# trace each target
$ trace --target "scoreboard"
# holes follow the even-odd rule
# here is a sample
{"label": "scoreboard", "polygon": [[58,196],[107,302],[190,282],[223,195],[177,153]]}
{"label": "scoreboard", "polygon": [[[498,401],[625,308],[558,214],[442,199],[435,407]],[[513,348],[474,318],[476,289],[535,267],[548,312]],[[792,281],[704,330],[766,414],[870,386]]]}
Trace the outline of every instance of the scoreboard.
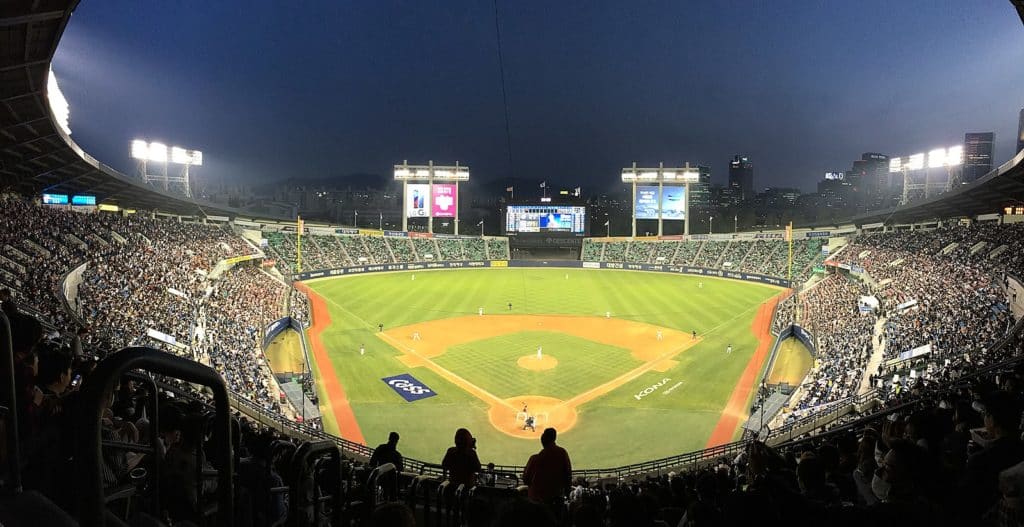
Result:
{"label": "scoreboard", "polygon": [[557,234],[563,236],[584,236],[586,232],[586,208],[582,206],[548,205],[509,205],[506,212],[505,233],[510,236],[521,234]]}

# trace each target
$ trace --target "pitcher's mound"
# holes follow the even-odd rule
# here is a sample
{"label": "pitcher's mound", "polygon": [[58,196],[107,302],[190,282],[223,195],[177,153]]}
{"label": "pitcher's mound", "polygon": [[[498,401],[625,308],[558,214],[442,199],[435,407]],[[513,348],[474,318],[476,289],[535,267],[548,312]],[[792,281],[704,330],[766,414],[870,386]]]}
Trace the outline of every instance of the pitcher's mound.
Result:
{"label": "pitcher's mound", "polygon": [[518,366],[530,370],[538,371],[551,369],[557,366],[558,362],[555,358],[549,355],[543,355],[539,360],[536,355],[528,355],[519,358],[517,361]]}

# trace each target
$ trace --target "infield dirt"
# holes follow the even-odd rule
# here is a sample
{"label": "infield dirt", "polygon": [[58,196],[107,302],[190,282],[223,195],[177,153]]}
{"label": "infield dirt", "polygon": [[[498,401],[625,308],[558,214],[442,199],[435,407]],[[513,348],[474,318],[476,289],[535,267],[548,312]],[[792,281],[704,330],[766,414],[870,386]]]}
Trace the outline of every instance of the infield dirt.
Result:
{"label": "infield dirt", "polygon": [[[442,319],[393,328],[376,335],[403,353],[400,360],[409,367],[426,367],[488,404],[490,423],[501,432],[515,437],[537,438],[538,432],[523,428],[526,415],[534,415],[536,428],[555,427],[562,433],[576,425],[579,406],[604,395],[649,371],[664,372],[676,365],[675,356],[701,341],[687,333],[640,322],[613,318],[558,315],[478,315]],[[537,394],[529,394],[503,399],[436,363],[433,359],[444,354],[450,347],[502,335],[526,331],[549,331],[567,334],[596,342],[629,350],[632,356],[643,363],[619,376],[565,400]],[[525,356],[517,362],[522,368],[541,369],[545,364],[550,369],[552,357]]]}

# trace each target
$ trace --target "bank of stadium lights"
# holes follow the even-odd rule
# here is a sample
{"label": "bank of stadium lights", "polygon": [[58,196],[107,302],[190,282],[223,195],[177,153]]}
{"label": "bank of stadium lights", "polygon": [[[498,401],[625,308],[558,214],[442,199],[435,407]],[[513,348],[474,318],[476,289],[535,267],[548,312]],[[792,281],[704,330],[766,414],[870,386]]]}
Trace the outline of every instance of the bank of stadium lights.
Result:
{"label": "bank of stadium lights", "polygon": [[633,193],[632,216],[632,236],[636,237],[636,199],[637,185],[657,184],[659,188],[659,201],[658,236],[663,235],[663,221],[661,217],[661,204],[662,186],[667,185],[685,185],[684,197],[685,201],[684,210],[684,234],[689,234],[689,202],[690,192],[689,185],[699,181],[699,168],[691,167],[688,162],[683,167],[667,168],[661,162],[657,168],[640,168],[635,161],[631,167],[623,168],[621,176],[623,182],[631,184]]}
{"label": "bank of stadium lights", "polygon": [[[904,157],[895,157],[890,159],[889,173],[903,173],[903,194],[901,203],[908,203],[910,190],[924,190],[925,196],[929,198],[932,185],[927,169],[947,168],[947,178],[943,186],[947,191],[952,183],[952,170],[963,164],[963,145],[955,145],[948,148],[933,149],[927,153],[919,153]],[[910,172],[922,171],[926,170],[924,183],[912,183],[910,176]]]}
{"label": "bank of stadium lights", "polygon": [[71,135],[71,131],[69,127],[69,117],[70,113],[67,101],[59,87],[54,72],[50,69],[47,82],[47,99],[52,113],[57,123],[66,135]]}
{"label": "bank of stadium lights", "polygon": [[[144,140],[136,139],[131,142],[131,157],[138,161],[140,175],[146,183],[154,182],[161,183],[165,191],[169,191],[172,184],[179,186],[186,197],[191,197],[189,170],[189,166],[203,166],[203,155],[201,151],[191,150],[176,146],[169,147],[163,143],[157,142],[148,142]],[[182,169],[178,176],[168,175],[168,164],[182,165]],[[162,164],[162,174],[149,174],[149,163]]]}

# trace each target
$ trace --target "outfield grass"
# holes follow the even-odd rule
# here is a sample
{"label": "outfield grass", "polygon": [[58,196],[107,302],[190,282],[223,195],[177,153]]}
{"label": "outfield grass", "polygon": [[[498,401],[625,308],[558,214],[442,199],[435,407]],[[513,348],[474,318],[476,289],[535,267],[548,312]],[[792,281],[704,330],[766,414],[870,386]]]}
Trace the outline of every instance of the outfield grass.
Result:
{"label": "outfield grass", "polygon": [[[779,291],[775,288],[736,281],[683,275],[603,270],[519,269],[514,268],[392,273],[310,281],[308,285],[327,300],[333,324],[321,334],[338,376],[345,389],[366,440],[372,445],[384,440],[391,429],[402,434],[401,451],[408,456],[438,463],[457,428],[468,427],[478,438],[478,450],[483,463],[521,464],[539,448],[539,442],[511,437],[490,426],[486,404],[423,366],[410,368],[398,359],[402,354],[374,335],[380,322],[388,328],[437,319],[476,314],[480,306],[489,314],[507,313],[510,302],[514,314],[555,314],[612,316],[700,334],[704,340],[676,357],[679,364],[665,372],[650,371],[580,408],[577,426],[558,436],[578,468],[616,466],[703,448],[758,341],[749,328],[759,306]],[[506,335],[455,347],[434,361],[495,394],[513,396],[528,393],[562,398],[596,385],[639,364],[627,351],[561,334],[544,333],[544,351],[560,360],[557,369],[532,373],[513,366],[518,357],[536,352],[538,335],[529,332]],[[404,373],[411,374],[439,395],[408,404],[380,379]],[[663,388],[637,400],[636,396],[643,388],[665,381]],[[359,355],[360,344],[367,348],[364,357]],[[682,381],[671,393],[664,390]],[[730,343],[734,353],[723,353]]]}

